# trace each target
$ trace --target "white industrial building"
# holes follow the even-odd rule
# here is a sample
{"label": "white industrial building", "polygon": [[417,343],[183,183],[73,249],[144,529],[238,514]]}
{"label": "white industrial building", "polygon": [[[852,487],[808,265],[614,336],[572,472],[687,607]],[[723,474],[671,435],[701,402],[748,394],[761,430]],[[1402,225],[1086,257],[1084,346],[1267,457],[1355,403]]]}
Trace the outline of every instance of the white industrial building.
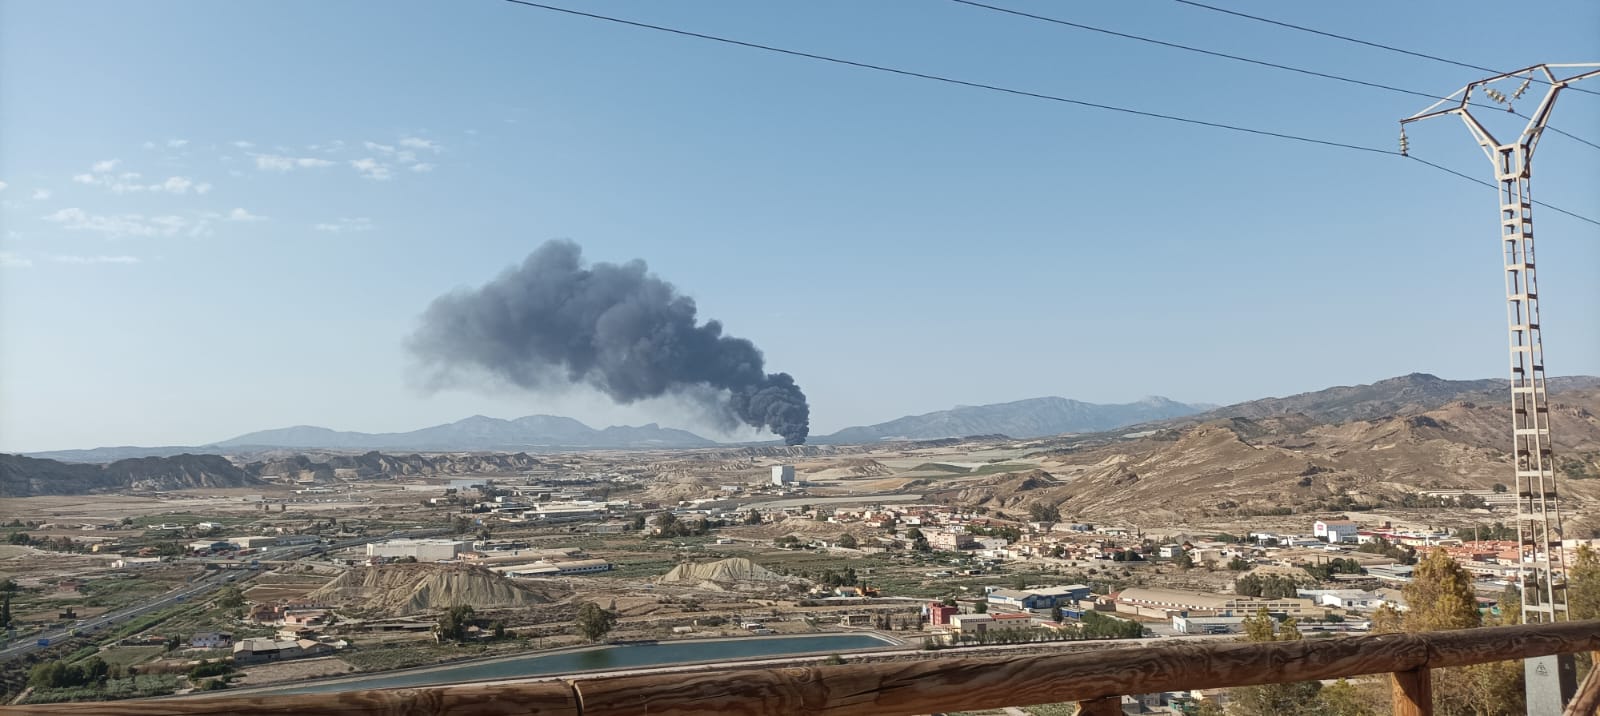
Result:
{"label": "white industrial building", "polygon": [[780,465],[771,467],[771,484],[775,486],[787,486],[795,484],[796,480],[795,469],[793,465]]}
{"label": "white industrial building", "polygon": [[1313,525],[1313,533],[1315,537],[1321,538],[1330,543],[1353,542],[1357,540],[1358,527],[1355,522],[1346,520],[1318,520]]}
{"label": "white industrial building", "polygon": [[470,548],[470,543],[463,541],[440,539],[392,539],[379,542],[367,543],[366,548],[366,556],[395,559],[411,557],[420,562],[430,562],[456,559],[460,553]]}

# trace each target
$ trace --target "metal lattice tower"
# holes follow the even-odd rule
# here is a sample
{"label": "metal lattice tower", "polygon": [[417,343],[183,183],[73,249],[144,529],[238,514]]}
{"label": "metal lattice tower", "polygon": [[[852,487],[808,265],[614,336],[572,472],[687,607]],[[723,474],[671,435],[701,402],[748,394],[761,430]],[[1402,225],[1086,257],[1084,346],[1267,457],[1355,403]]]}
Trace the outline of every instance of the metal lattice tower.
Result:
{"label": "metal lattice tower", "polygon": [[[1556,77],[1553,68],[1598,68],[1600,64],[1569,65],[1543,64],[1473,82],[1419,113],[1401,121],[1401,154],[1408,152],[1405,124],[1448,114],[1459,115],[1493,165],[1498,184],[1500,235],[1504,266],[1509,336],[1513,449],[1520,555],[1520,589],[1524,624],[1567,620],[1566,569],[1562,546],[1563,536],[1552,454],[1532,222],[1531,165],[1533,153],[1560,91],[1572,82],[1600,75],[1600,69],[1590,69],[1565,79]],[[1501,144],[1470,110],[1474,90],[1492,102],[1508,107],[1537,81],[1546,86],[1543,98],[1515,140]],[[1528,660],[1528,713],[1559,713],[1563,699],[1561,669],[1554,658]],[[1496,86],[1521,80],[1509,97]]]}

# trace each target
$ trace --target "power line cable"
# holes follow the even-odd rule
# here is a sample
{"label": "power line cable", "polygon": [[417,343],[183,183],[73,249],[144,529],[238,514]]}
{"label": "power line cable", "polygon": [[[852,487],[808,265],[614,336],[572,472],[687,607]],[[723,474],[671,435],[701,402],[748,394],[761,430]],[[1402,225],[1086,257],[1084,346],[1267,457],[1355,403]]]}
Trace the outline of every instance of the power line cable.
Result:
{"label": "power line cable", "polygon": [[[1153,38],[1084,24],[1053,17],[1045,16],[971,0],[950,0],[955,3],[1011,15],[1180,50],[1342,82],[1430,99],[1452,101],[1444,96],[1328,73],[1160,40]],[[1600,145],[1551,126],[1546,125],[1546,129],[1563,135],[1596,149],[1600,149]],[[1501,110],[1497,106],[1467,102],[1473,106]],[[1514,111],[1510,112],[1524,118],[1528,117]]]}
{"label": "power line cable", "polygon": [[[1174,0],[1180,3],[1204,9],[1265,23],[1402,54],[1493,74],[1505,74],[1500,71],[1481,66],[1374,42],[1335,33],[1259,16],[1207,4],[1193,0]],[[1600,95],[1599,92],[1571,85],[1570,89],[1589,94]],[[1534,82],[1542,84],[1551,84],[1545,80],[1534,78]]]}
{"label": "power line cable", "polygon": [[[527,0],[504,0],[512,4],[714,42],[886,73],[1013,95],[1051,101],[1102,110],[1236,132],[1390,156],[1407,157],[1397,151],[1285,133],[1116,106],[907,70],[756,43],[555,6]],[[1409,157],[1437,169],[1494,189],[1493,184],[1415,157]],[[1600,221],[1536,200],[1536,204],[1599,226]]]}

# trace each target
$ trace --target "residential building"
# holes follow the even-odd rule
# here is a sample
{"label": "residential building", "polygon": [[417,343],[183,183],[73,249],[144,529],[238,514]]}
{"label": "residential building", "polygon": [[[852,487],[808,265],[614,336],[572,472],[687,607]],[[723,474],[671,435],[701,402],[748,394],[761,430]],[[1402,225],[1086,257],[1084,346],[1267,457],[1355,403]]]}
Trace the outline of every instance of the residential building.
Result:
{"label": "residential building", "polygon": [[233,637],[231,633],[223,632],[199,632],[192,635],[189,646],[196,648],[230,648],[233,644]]}
{"label": "residential building", "polygon": [[779,487],[793,486],[796,482],[796,477],[794,465],[778,465],[771,468],[771,485]]}
{"label": "residential building", "polygon": [[987,614],[957,614],[950,618],[949,623],[953,632],[958,634],[977,633],[982,633],[988,630],[993,621],[993,617]]}
{"label": "residential building", "polygon": [[931,548],[936,550],[951,551],[963,550],[976,548],[978,543],[974,535],[964,532],[954,532],[942,530],[924,533]]}
{"label": "residential building", "polygon": [[930,625],[935,626],[945,626],[950,624],[950,619],[959,613],[959,608],[955,606],[946,605],[941,602],[930,602],[925,608],[929,621]]}
{"label": "residential building", "polygon": [[251,638],[238,641],[233,646],[233,655],[236,664],[252,664],[324,655],[332,652],[334,647],[310,639],[288,640],[279,640],[267,638]]}

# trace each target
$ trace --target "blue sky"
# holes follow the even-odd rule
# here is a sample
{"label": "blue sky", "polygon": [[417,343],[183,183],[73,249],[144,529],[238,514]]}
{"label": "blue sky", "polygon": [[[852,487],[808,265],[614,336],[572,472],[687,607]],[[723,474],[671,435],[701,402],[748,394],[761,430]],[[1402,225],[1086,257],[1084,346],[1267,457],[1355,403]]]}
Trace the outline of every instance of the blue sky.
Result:
{"label": "blue sky", "polygon": [[[410,429],[472,415],[568,414],[595,424],[656,422],[700,429],[670,400],[616,407],[579,388],[557,394],[418,392],[402,342],[433,296],[486,281],[549,238],[575,239],[594,261],[640,258],[799,381],[812,400],[814,433],[947,407],[1049,395],[1116,403],[1151,395],[1223,403],[1424,371],[1458,379],[1504,375],[1506,337],[1492,191],[1397,158],[1253,137],[833,66],[484,0],[446,3],[0,3],[0,450],[38,450],[118,444],[196,444],[292,423],[371,431]],[[775,2],[567,2],[568,7],[958,78],[1391,149],[1398,120],[1428,101],[1194,55],[933,0]],[[1600,4],[1552,1],[1516,14],[1518,46],[1495,46],[1503,3],[1445,1],[1296,4],[1217,0],[1228,7],[1506,70],[1538,62],[1600,61]],[[1423,91],[1448,93],[1481,73],[1253,23],[1163,0],[1098,3],[994,1],[1007,7]],[[1552,374],[1600,374],[1600,227],[1537,211],[1547,351]],[[1536,198],[1600,216],[1600,151],[1552,134],[1539,146]],[[1447,118],[1411,130],[1413,153],[1487,180],[1490,169],[1458,122]],[[1553,124],[1600,143],[1600,97],[1566,92]]]}

